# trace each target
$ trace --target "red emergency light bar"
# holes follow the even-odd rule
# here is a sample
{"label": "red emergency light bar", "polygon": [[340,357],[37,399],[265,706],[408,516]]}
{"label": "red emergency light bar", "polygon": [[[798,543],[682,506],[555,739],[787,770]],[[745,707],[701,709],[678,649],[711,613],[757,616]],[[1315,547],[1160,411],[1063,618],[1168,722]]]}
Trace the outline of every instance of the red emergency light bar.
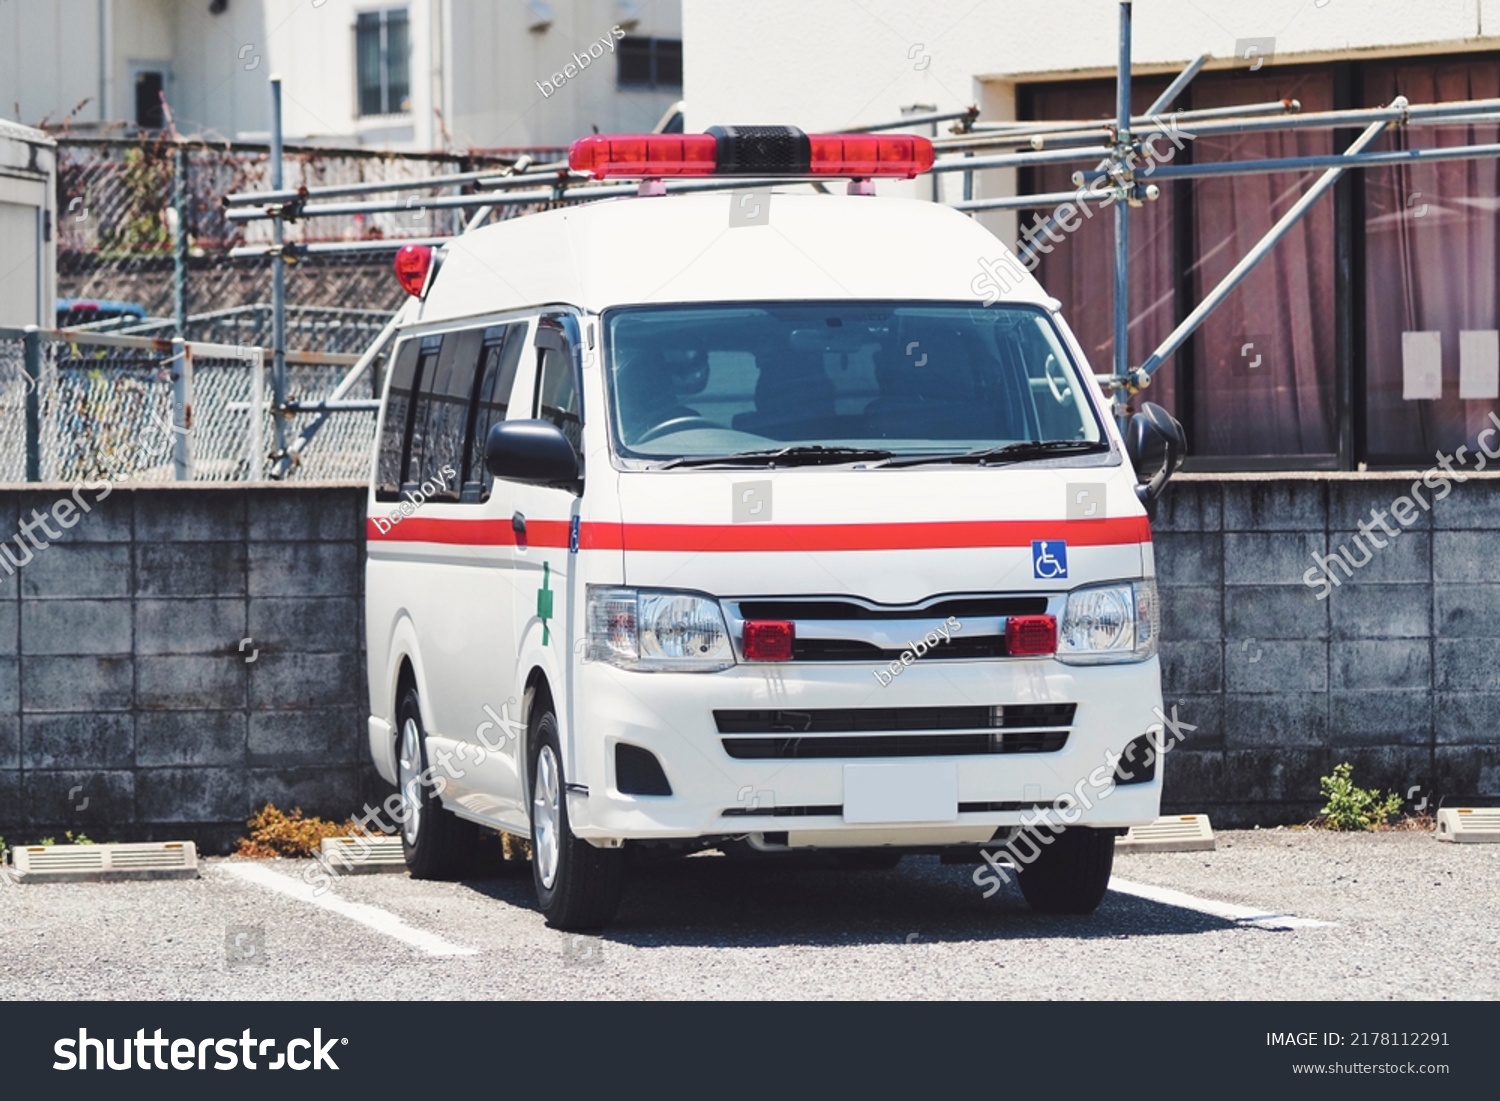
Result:
{"label": "red emergency light bar", "polygon": [[932,167],[935,152],[929,139],[915,135],[833,134],[808,135],[794,127],[713,127],[701,135],[593,135],[574,142],[569,151],[570,169],[598,178],[685,176],[827,176],[861,178],[912,178]]}

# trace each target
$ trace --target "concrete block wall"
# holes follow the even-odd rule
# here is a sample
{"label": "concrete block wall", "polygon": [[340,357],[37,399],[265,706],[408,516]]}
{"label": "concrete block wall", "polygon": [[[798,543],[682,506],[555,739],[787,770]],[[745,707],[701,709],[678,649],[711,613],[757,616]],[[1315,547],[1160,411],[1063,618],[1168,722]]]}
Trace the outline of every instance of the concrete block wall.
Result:
{"label": "concrete block wall", "polygon": [[[387,793],[366,758],[362,611],[363,490],[356,486],[119,487],[12,576],[0,568],[0,834],[15,844],[78,829],[108,841],[190,836],[211,852],[227,849],[264,802],[341,819]],[[1322,601],[1302,580],[1313,559],[1352,542],[1359,523],[1409,490],[1411,475],[1180,475],[1153,525],[1164,618],[1162,656],[1167,707],[1198,728],[1166,761],[1166,810],[1209,812],[1223,826],[1304,821],[1319,811],[1318,779],[1348,759],[1360,784],[1428,796],[1500,796],[1500,577],[1492,548],[1500,544],[1500,479],[1472,474]],[[33,512],[49,510],[69,488],[0,488],[0,541]]]}
{"label": "concrete block wall", "polygon": [[[1421,474],[1193,474],[1174,480],[1153,526],[1162,598],[1164,691],[1184,719],[1200,728],[1167,758],[1165,802],[1168,811],[1206,811],[1224,825],[1291,823],[1312,818],[1321,808],[1318,780],[1340,762],[1351,762],[1355,783],[1431,799],[1500,796],[1500,575],[1493,565],[1500,540],[1500,478],[1471,473],[1440,501],[1430,488],[1420,489],[1431,510],[1418,509],[1410,526],[1386,520],[1400,535],[1387,536],[1372,516],[1390,511]],[[1368,563],[1346,574],[1337,566],[1317,569],[1313,555],[1335,555],[1343,545],[1356,563],[1366,557],[1355,536],[1370,553]],[[1341,583],[1318,600],[1328,586],[1305,584],[1308,569],[1333,573]],[[1383,549],[1361,534],[1360,523],[1370,525]]]}
{"label": "concrete block wall", "polygon": [[[105,841],[193,837],[210,851],[223,850],[245,831],[245,820],[268,801],[325,815],[347,816],[378,789],[364,746],[362,498],[348,486],[318,488],[157,486],[115,490],[53,539],[34,529],[43,546],[13,575],[0,568],[0,835],[17,843],[78,830]],[[46,514],[71,487],[0,490],[0,540],[9,537],[34,511]]]}

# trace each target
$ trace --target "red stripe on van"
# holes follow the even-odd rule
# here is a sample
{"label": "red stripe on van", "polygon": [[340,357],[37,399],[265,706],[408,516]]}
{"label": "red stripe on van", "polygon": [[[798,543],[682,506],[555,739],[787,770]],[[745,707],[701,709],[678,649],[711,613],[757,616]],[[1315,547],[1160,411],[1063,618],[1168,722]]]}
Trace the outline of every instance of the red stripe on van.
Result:
{"label": "red stripe on van", "polygon": [[[1149,522],[1142,516],[1098,520],[1008,521],[945,521],[878,524],[764,524],[711,525],[583,523],[580,530],[580,549],[695,553],[710,552],[860,551],[1029,547],[1033,539],[1062,540],[1075,547],[1147,543],[1151,538]],[[367,520],[367,537],[370,541],[415,542],[478,546],[515,545],[517,541],[509,520],[475,520],[413,516],[381,532],[374,517]],[[570,543],[568,520],[528,520],[526,542],[530,546],[566,549]]]}

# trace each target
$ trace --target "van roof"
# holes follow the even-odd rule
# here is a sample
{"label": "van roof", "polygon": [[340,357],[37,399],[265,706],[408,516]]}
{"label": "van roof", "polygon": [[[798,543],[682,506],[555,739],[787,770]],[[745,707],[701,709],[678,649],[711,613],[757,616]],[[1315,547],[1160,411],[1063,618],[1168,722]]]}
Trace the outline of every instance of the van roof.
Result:
{"label": "van roof", "polygon": [[[806,299],[983,300],[992,283],[979,262],[1002,260],[1007,250],[997,238],[972,219],[942,204],[921,200],[860,196],[773,193],[768,203],[764,191],[740,204],[741,191],[603,201],[521,217],[454,238],[419,316],[422,323],[562,302],[594,311],[625,304]],[[1018,278],[997,294],[1000,301],[1057,306],[1029,274],[1005,261]],[[751,211],[763,204],[762,221],[731,228],[731,210]]]}

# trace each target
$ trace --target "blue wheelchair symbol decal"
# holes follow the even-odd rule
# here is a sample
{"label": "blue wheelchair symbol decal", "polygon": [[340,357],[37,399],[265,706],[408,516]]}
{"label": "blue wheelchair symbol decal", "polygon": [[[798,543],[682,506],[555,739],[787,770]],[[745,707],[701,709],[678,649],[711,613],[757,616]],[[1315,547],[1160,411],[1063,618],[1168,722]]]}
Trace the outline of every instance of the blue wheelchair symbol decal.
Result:
{"label": "blue wheelchair symbol decal", "polygon": [[1068,574],[1066,541],[1058,540],[1032,541],[1032,552],[1034,577],[1038,579],[1066,579]]}

